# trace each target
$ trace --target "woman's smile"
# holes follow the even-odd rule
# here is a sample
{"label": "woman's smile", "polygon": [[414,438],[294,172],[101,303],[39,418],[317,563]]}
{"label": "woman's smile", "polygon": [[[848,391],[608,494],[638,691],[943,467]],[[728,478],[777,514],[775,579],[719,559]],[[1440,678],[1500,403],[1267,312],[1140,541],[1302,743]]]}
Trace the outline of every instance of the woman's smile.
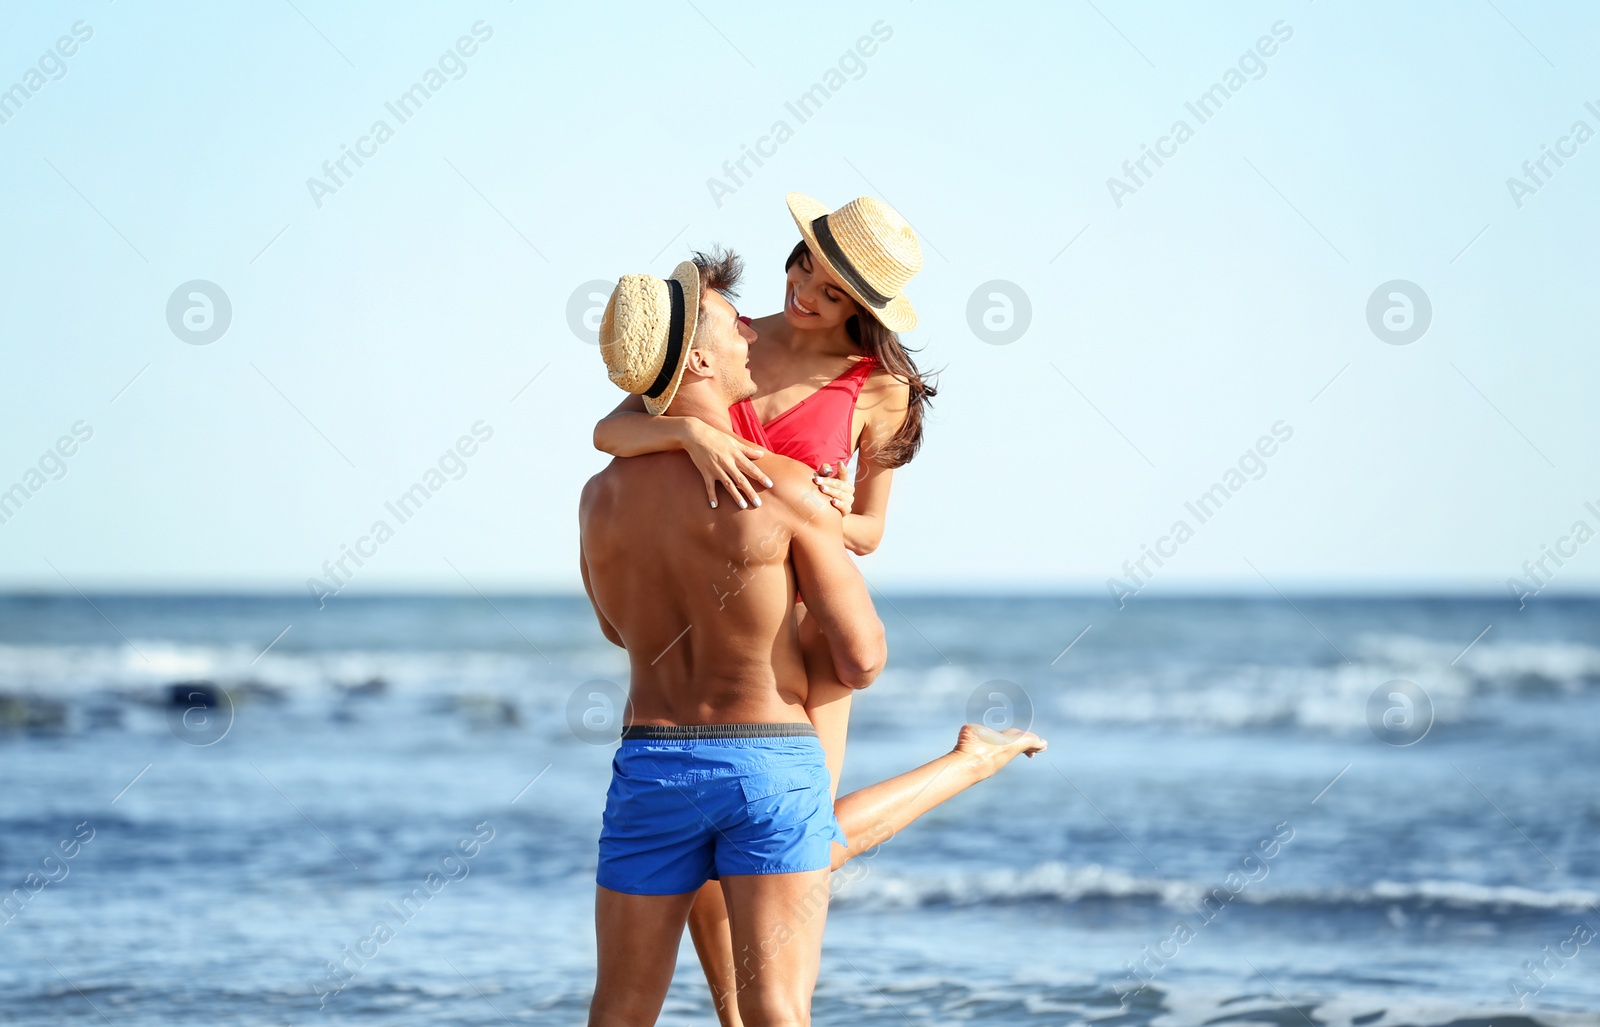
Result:
{"label": "woman's smile", "polygon": [[797,291],[792,288],[789,291],[789,305],[791,312],[800,317],[814,317],[819,316],[817,312],[806,307],[801,303],[798,297]]}

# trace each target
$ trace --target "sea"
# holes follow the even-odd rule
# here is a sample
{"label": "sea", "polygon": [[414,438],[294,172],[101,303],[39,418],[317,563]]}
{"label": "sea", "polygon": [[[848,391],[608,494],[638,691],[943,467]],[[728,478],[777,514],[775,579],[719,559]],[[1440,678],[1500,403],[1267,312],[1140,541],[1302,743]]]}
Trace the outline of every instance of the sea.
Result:
{"label": "sea", "polygon": [[[886,672],[855,699],[843,791],[885,779],[947,752],[964,721],[1035,730],[1050,746],[953,799],[835,874],[813,1014],[815,1024],[1204,1025],[1522,1027],[1600,1022],[1600,600],[1572,598],[1285,596],[1164,598],[933,596],[878,594],[892,649]],[[0,1024],[478,1025],[583,1023],[594,983],[593,901],[596,842],[628,670],[579,596],[410,596],[337,598],[75,594],[0,596]],[[708,991],[685,937],[661,1024],[714,1024]]]}

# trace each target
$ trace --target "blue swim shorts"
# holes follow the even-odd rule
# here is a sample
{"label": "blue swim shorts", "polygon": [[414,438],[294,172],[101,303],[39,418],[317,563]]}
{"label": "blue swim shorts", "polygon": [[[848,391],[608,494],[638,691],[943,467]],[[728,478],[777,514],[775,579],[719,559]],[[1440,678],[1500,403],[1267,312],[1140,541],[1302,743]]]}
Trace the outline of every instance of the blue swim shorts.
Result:
{"label": "blue swim shorts", "polygon": [[834,813],[823,749],[811,725],[779,723],[688,726],[635,726],[626,728],[614,762],[599,844],[598,885],[614,891],[643,895],[672,895],[695,891],[712,877],[813,871],[831,866],[831,845],[846,842]]}

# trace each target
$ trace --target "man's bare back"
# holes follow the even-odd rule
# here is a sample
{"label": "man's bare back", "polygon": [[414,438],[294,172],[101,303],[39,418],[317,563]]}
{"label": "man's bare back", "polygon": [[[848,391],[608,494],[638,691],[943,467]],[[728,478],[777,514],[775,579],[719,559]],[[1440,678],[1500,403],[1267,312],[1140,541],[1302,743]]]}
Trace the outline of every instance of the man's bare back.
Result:
{"label": "man's bare back", "polygon": [[[840,520],[814,488],[810,469],[778,454],[761,458],[760,467],[775,482],[758,508],[709,507],[694,486],[700,476],[684,453],[667,453],[616,460],[587,483],[580,506],[584,571],[597,609],[631,657],[631,724],[805,723],[806,678],[794,617],[798,565],[812,581],[804,588],[813,608],[823,607],[844,562]],[[857,680],[871,660],[856,659]],[[843,615],[872,616],[870,608]]]}

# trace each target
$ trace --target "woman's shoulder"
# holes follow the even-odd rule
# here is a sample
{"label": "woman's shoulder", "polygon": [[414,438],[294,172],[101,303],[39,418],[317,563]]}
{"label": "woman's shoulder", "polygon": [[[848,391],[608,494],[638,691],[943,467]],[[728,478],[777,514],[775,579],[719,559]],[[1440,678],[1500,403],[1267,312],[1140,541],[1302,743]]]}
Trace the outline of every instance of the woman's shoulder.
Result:
{"label": "woman's shoulder", "polygon": [[907,418],[910,401],[911,389],[909,380],[888,370],[875,358],[868,356],[862,362],[871,362],[872,366],[862,384],[857,404],[859,410],[876,423],[876,434],[893,434]]}
{"label": "woman's shoulder", "polygon": [[909,400],[910,392],[910,381],[904,376],[888,370],[881,361],[870,355],[866,355],[858,362],[858,366],[867,366],[868,370],[862,388],[864,394],[870,392],[883,399],[898,399],[903,402]]}

